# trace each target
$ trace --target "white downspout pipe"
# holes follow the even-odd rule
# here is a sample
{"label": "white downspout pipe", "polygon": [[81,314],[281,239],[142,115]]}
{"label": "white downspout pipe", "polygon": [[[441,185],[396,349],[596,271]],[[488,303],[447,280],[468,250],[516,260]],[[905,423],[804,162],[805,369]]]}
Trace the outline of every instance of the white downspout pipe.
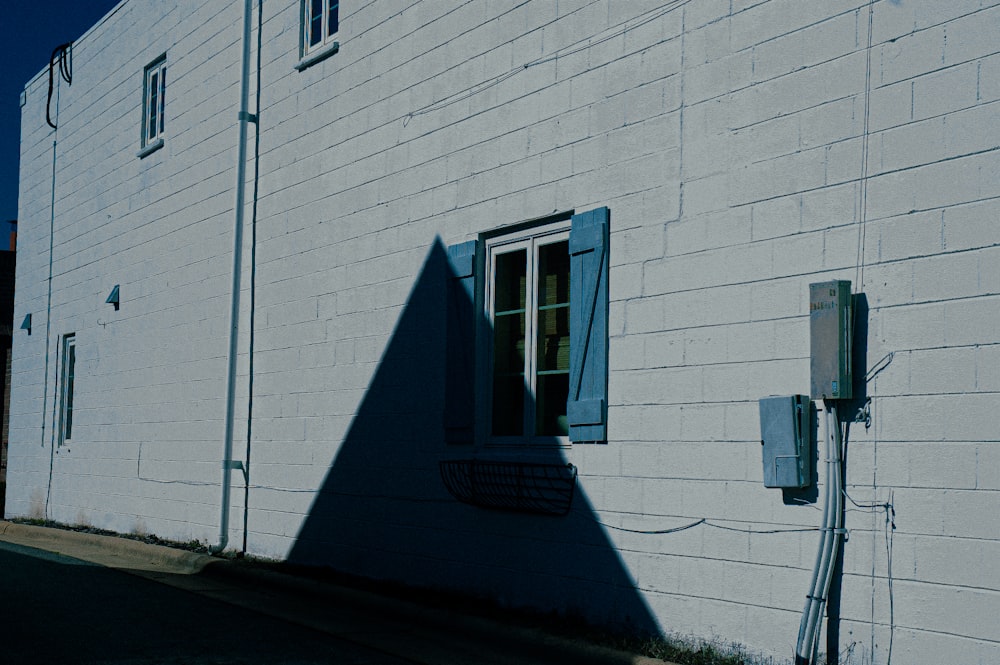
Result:
{"label": "white downspout pipe", "polygon": [[250,47],[252,0],[244,0],[242,43],[242,65],[241,69],[238,152],[236,168],[231,296],[225,422],[222,459],[221,506],[219,540],[209,549],[214,554],[224,550],[228,543],[231,488],[231,473],[236,468],[242,468],[241,464],[232,461],[236,378],[238,354],[241,277],[245,197],[247,124],[258,119],[248,112],[250,67]]}

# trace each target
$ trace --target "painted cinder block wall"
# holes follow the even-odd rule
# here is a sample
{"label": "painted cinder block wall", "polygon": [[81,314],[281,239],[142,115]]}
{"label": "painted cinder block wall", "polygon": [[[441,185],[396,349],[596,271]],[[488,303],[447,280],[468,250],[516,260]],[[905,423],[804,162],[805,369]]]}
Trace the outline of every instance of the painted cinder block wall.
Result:
{"label": "painted cinder block wall", "polygon": [[[19,331],[13,363],[11,471],[20,479],[9,495],[8,514],[86,523],[122,531],[150,531],[184,539],[200,536],[218,522],[218,452],[225,381],[226,342],[235,154],[235,122],[222,114],[237,93],[240,26],[216,3],[124,2],[74,44],[72,87],[57,75],[49,113],[59,130],[46,125],[47,69],[27,84],[23,102],[20,208],[24,215],[15,314],[32,314],[32,332]],[[167,52],[172,139],[161,150],[139,159],[143,67]],[[68,333],[76,334],[78,358],[73,445],[53,448],[60,342]],[[115,285],[120,284],[121,310],[104,302]],[[48,312],[50,227],[52,231],[51,308]]]}
{"label": "painted cinder block wall", "polygon": [[[470,593],[607,622],[738,643],[783,658],[792,652],[818,535],[819,510],[762,486],[757,399],[809,391],[808,283],[845,278],[868,300],[866,355],[870,424],[851,422],[845,476],[849,500],[839,605],[841,662],[961,663],[1000,661],[1000,453],[1000,143],[1000,57],[995,46],[1000,10],[997,2],[912,0],[612,2],[342,2],[339,53],[299,72],[299,2],[263,2],[258,39],[261,81],[258,174],[248,552],[329,564],[349,572]],[[239,67],[239,8],[204,2],[170,4],[127,0],[75,44],[73,85],[58,84],[58,133],[45,125],[46,71],[28,84],[23,114],[16,321],[33,312],[33,334],[15,334],[7,513],[211,542],[217,537]],[[437,461],[484,452],[442,443],[442,247],[524,220],[603,206],[611,215],[609,442],[541,453],[580,470],[576,510],[568,519],[490,513],[455,503],[437,480]],[[77,432],[72,446],[53,451],[53,406],[60,334],[78,335]],[[138,159],[143,67],[165,51],[169,65],[165,148]],[[245,456],[250,311],[244,288],[236,451]],[[231,542],[244,538],[242,478],[234,476]],[[51,325],[46,326],[50,222],[53,232]],[[677,534],[632,533],[669,529],[703,519],[709,522]],[[120,283],[123,307],[116,313],[103,299]]]}

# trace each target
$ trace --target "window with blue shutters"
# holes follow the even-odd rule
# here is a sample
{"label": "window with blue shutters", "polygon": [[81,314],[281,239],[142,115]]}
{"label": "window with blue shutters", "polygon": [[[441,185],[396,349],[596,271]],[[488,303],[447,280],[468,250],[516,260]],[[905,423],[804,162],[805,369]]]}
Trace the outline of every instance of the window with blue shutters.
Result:
{"label": "window with blue shutters", "polygon": [[[448,360],[445,427],[449,443],[480,441],[488,445],[543,445],[606,440],[607,376],[608,257],[607,253],[608,211],[604,208],[508,233],[486,235],[479,245],[474,241],[449,247]],[[469,321],[478,317],[479,325]]]}

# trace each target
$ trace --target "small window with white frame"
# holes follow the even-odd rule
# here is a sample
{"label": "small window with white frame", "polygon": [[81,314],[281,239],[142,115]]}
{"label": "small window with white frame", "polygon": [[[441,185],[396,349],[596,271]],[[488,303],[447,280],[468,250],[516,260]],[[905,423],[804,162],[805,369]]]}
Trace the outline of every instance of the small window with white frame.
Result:
{"label": "small window with white frame", "polygon": [[334,43],[339,29],[339,0],[303,0],[303,57]]}
{"label": "small window with white frame", "polygon": [[569,225],[568,220],[530,229],[523,233],[487,239],[485,246],[484,320],[489,323],[488,352],[484,355],[488,363],[485,410],[486,442],[494,444],[559,444],[568,442],[567,407],[570,364],[570,284]]}
{"label": "small window with white frame", "polygon": [[72,440],[74,420],[74,400],[76,353],[76,345],[75,334],[68,334],[63,336],[61,352],[62,356],[60,382],[59,429],[59,445],[68,445]]}
{"label": "small window with white frame", "polygon": [[167,68],[165,53],[144,69],[144,79],[143,113],[142,122],[142,145],[145,150],[160,146],[165,132],[165,106],[166,78]]}

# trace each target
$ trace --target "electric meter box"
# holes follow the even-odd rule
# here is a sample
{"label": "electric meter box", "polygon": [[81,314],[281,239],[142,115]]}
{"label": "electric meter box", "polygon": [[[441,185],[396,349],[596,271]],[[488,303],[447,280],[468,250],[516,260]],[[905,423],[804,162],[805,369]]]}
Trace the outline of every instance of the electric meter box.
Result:
{"label": "electric meter box", "polygon": [[852,398],[852,373],[851,369],[853,328],[851,282],[847,279],[810,284],[811,398],[831,400]]}
{"label": "electric meter box", "polygon": [[812,471],[811,420],[810,399],[804,395],[765,397],[759,400],[760,424],[763,461],[763,478],[765,487],[796,488],[806,487],[811,483]]}

